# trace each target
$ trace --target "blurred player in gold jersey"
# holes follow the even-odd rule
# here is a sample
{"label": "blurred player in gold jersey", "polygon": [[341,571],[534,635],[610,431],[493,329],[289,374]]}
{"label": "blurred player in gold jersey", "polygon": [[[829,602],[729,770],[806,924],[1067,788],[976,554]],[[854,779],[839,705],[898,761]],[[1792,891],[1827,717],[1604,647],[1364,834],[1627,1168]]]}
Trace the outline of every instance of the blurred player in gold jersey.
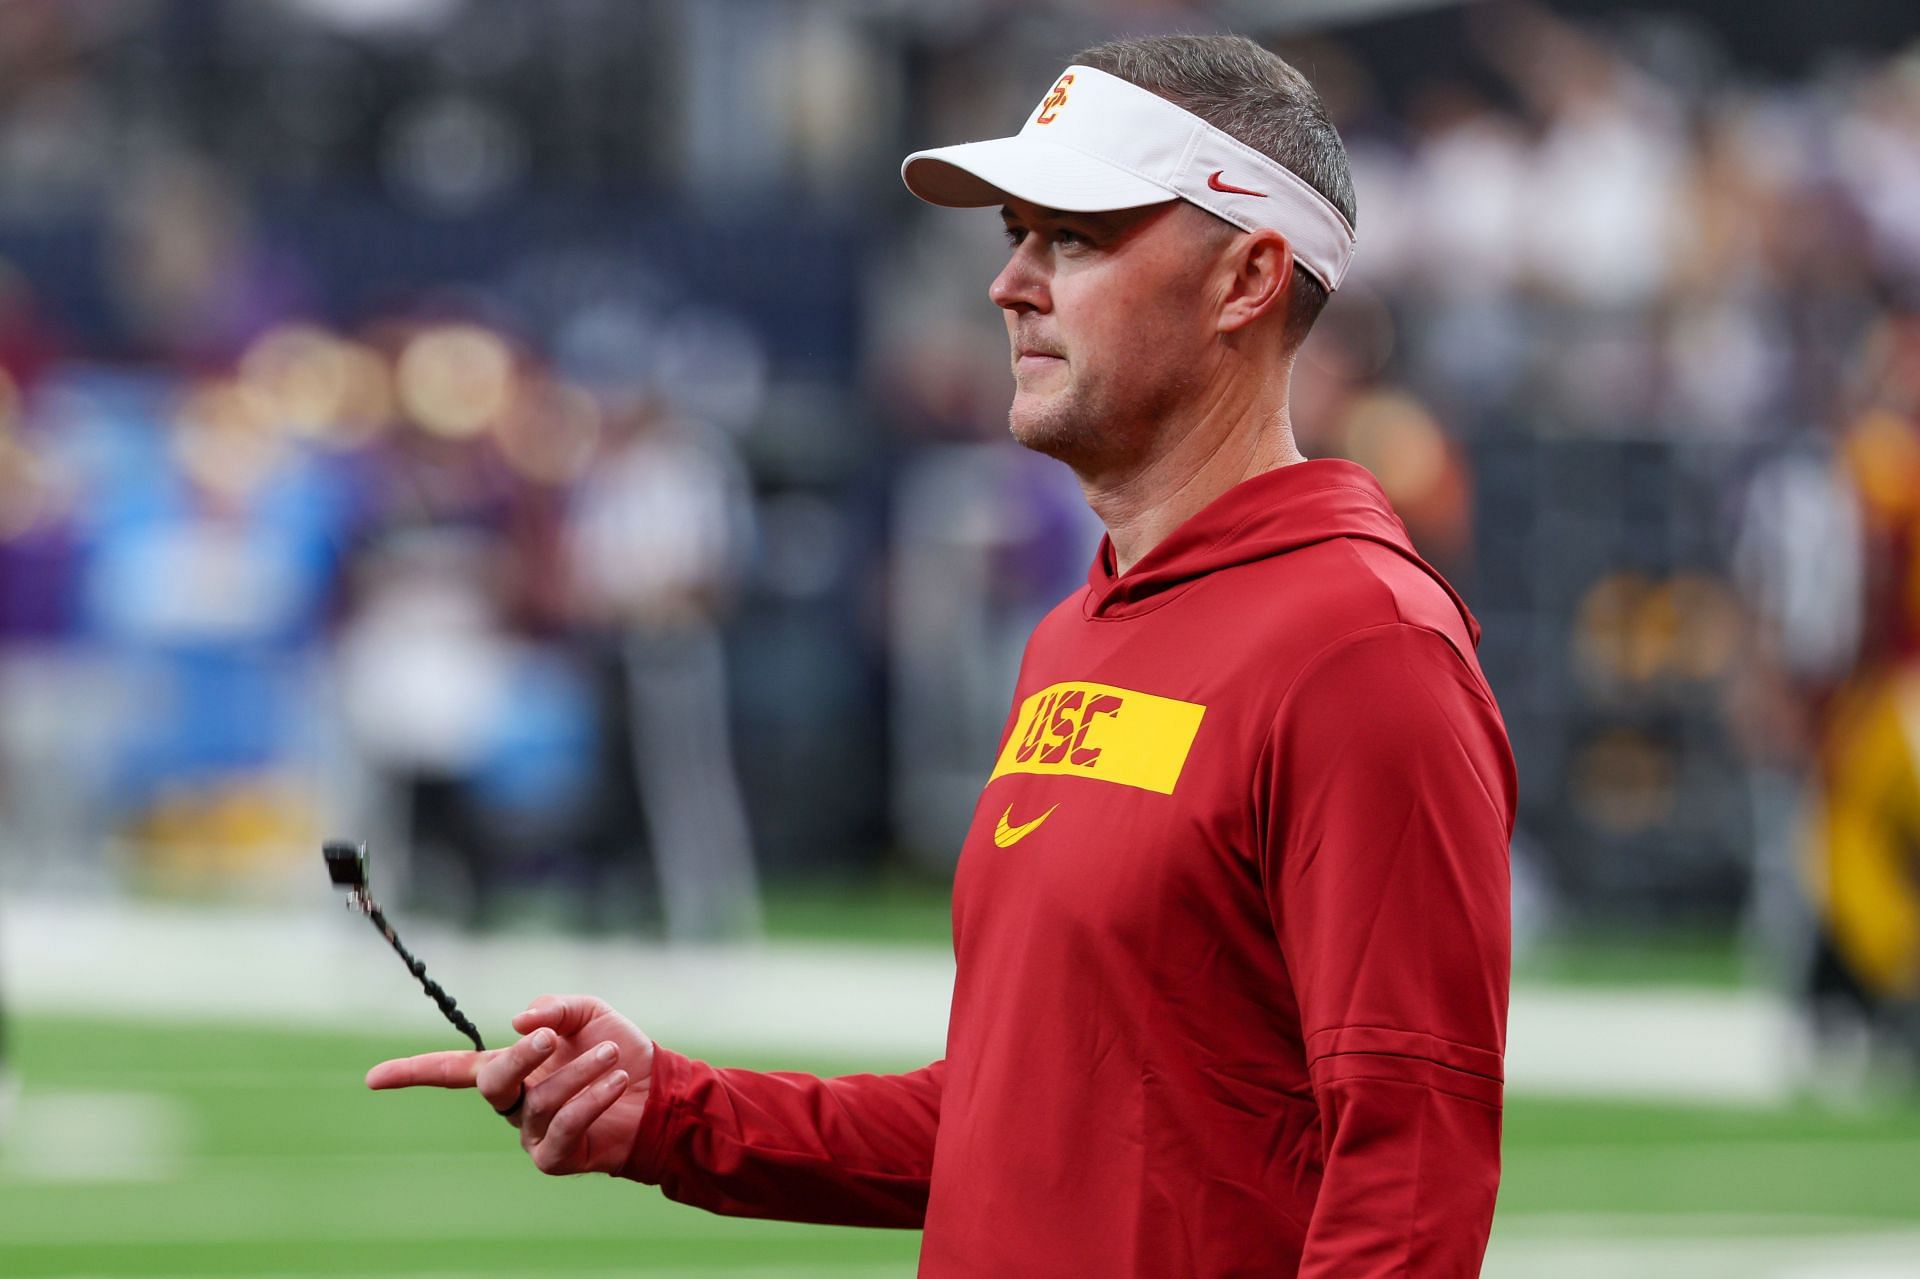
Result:
{"label": "blurred player in gold jersey", "polygon": [[1895,1061],[1910,1076],[1920,1068],[1920,312],[1889,315],[1869,347],[1861,408],[1845,431],[1841,464],[1858,497],[1864,543],[1861,650],[1853,675],[1829,702],[1818,742],[1819,802],[1814,813],[1809,870],[1820,935],[1811,978],[1817,1013],[1829,1028],[1850,1010],[1864,1022],[1874,1058]]}

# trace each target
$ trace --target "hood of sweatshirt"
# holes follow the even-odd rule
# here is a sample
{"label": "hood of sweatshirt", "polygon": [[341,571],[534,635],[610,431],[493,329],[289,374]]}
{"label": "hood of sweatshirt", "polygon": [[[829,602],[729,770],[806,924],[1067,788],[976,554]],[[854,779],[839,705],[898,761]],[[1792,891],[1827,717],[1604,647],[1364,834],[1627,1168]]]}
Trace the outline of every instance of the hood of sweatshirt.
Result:
{"label": "hood of sweatshirt", "polygon": [[1180,525],[1124,575],[1115,576],[1112,540],[1104,536],[1089,574],[1085,613],[1089,618],[1122,619],[1158,606],[1167,594],[1214,572],[1283,554],[1332,539],[1356,538],[1384,545],[1416,565],[1448,592],[1477,647],[1481,629],[1457,591],[1416,553],[1405,528],[1374,476],[1362,466],[1339,459],[1320,459],[1285,466],[1240,482]]}

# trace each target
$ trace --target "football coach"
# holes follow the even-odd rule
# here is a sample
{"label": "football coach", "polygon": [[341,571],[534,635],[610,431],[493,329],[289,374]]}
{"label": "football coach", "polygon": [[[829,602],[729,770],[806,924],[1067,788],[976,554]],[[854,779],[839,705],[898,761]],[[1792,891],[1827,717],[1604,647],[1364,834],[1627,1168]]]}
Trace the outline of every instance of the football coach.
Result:
{"label": "football coach", "polygon": [[1010,335],[1015,439],[1072,467],[1106,530],[1086,582],[1036,627],[956,872],[952,902],[957,971],[945,1058],[911,1073],[830,1078],[718,1068],[673,1052],[594,997],[542,997],[513,1021],[523,1039],[491,1053],[439,1052],[376,1065],[370,1087],[478,1087],[543,1171],[615,1173],[720,1214],[924,1229],[919,1273],[927,1279],[1219,1279],[1253,1277],[1466,1279],[1479,1273],[1498,1187],[1510,925],[1508,855],[1516,782],[1503,724],[1475,656],[1478,628],[1459,596],[1419,557],[1373,476],[1344,460],[1304,460],[1290,430],[1289,381],[1295,354],[1353,255],[1354,201],[1344,149],[1313,89],[1291,66],[1242,38],[1180,36],[1123,41],[1085,51],[1046,90],[1017,136],[916,152],[902,167],[912,192],[936,205],[999,208],[1010,252],[989,290]]}

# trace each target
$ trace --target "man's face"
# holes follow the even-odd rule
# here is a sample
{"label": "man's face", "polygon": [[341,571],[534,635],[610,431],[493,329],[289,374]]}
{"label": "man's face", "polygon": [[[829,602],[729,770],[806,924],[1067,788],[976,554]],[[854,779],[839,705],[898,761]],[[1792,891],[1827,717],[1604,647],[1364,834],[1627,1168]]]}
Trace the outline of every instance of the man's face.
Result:
{"label": "man's face", "polygon": [[1001,211],[1011,247],[1010,260],[990,286],[990,298],[1003,309],[1012,349],[1015,392],[1009,417],[1012,434],[1022,445],[1062,459],[1086,476],[1150,456],[1165,425],[1203,383],[1207,359],[1214,348],[1214,264],[1232,228],[1183,201],[1099,214],[1065,213],[1012,199]]}

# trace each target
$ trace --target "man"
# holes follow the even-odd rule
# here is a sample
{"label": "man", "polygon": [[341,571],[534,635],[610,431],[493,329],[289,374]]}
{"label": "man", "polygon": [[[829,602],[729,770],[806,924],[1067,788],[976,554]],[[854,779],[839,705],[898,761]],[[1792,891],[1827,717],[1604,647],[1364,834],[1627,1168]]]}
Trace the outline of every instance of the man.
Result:
{"label": "man", "polygon": [[375,1067],[370,1086],[471,1086],[520,1123],[522,1144],[546,1172],[616,1172],[720,1213],[924,1229],[920,1273],[925,1277],[1468,1276],[1477,1275],[1497,1188],[1514,776],[1501,721],[1473,656],[1476,628],[1459,599],[1417,558],[1372,476],[1347,462],[1303,460],[1293,445],[1286,398],[1292,357],[1352,253],[1352,200],[1343,151],[1312,90],[1292,68],[1239,38],[1169,37],[1106,45],[1083,54],[1046,94],[1018,137],[915,154],[903,166],[908,186],[935,204],[1001,204],[1012,252],[989,292],[1004,312],[1013,353],[1015,438],[1072,466],[1107,530],[1087,584],[1042,621],[1027,648],[1003,742],[965,843],[953,888],[957,973],[946,1058],[912,1074],[829,1079],[717,1069],[674,1053],[592,998],[541,998],[513,1023],[527,1038],[492,1055],[434,1054]]}

